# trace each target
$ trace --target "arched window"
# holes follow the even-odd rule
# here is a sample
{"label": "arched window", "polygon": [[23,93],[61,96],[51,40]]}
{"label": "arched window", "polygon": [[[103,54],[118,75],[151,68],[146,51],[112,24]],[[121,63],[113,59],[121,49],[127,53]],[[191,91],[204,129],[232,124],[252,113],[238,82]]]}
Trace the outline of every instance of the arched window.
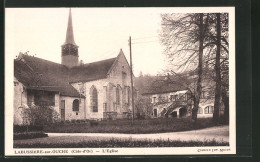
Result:
{"label": "arched window", "polygon": [[128,87],[127,90],[127,104],[131,103],[130,102],[130,87]]}
{"label": "arched window", "polygon": [[73,102],[73,111],[79,111],[79,100],[77,99],[76,98]]}
{"label": "arched window", "polygon": [[120,105],[120,101],[121,97],[120,95],[121,91],[121,87],[118,85],[116,88],[116,104],[119,105]]}
{"label": "arched window", "polygon": [[199,114],[203,114],[203,109],[200,107],[199,106],[198,113]]}
{"label": "arched window", "polygon": [[212,106],[208,106],[204,109],[206,115],[207,114],[212,114],[214,109],[214,107]]}
{"label": "arched window", "polygon": [[94,87],[96,86],[92,86],[91,88],[90,95],[90,106],[92,110],[92,112],[98,112],[98,93],[96,88]]}

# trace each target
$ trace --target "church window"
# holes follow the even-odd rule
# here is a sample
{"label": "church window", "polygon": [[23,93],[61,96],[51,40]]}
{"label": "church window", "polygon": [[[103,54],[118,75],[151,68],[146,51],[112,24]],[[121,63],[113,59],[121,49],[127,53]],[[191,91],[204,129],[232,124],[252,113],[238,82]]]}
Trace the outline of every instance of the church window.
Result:
{"label": "church window", "polygon": [[116,104],[119,105],[120,105],[120,91],[121,87],[118,85],[116,89]]}
{"label": "church window", "polygon": [[73,111],[79,111],[79,100],[77,99],[76,98],[73,102]]}
{"label": "church window", "polygon": [[98,112],[98,94],[97,89],[93,86],[91,87],[90,100],[90,105],[93,113],[94,112]]}
{"label": "church window", "polygon": [[127,87],[127,104],[131,103],[130,102],[130,89],[131,88]]}

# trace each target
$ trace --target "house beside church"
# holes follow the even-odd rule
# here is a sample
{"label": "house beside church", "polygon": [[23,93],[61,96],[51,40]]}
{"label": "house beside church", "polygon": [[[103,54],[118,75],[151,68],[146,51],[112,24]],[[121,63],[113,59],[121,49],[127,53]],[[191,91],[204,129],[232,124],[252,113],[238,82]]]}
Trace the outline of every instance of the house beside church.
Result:
{"label": "house beside church", "polygon": [[53,107],[58,114],[61,121],[77,119],[93,119],[100,120],[107,119],[128,118],[131,113],[131,84],[130,80],[131,72],[130,67],[126,58],[122,50],[119,50],[117,57],[85,64],[79,62],[78,46],[76,44],[74,40],[71,10],[69,16],[65,43],[61,47],[61,64],[53,62],[25,54],[21,53],[19,55],[14,61],[14,124],[25,124],[26,118],[23,114],[23,111],[31,106],[36,105],[41,106],[41,105]]}
{"label": "house beside church", "polygon": [[[168,75],[167,77],[163,76],[157,76],[157,80],[154,84],[154,87],[150,87],[147,91],[141,94],[149,100],[152,106],[152,117],[154,118],[167,117],[171,118],[172,117],[184,117],[191,116],[191,111],[193,107],[193,102],[191,94],[187,87],[183,86],[180,84],[174,84],[170,83],[171,81],[174,83],[174,77]],[[202,91],[200,99],[199,107],[197,115],[198,118],[212,118],[214,110],[214,97],[211,93],[214,82],[210,81],[205,78],[202,83]],[[192,73],[188,73],[186,74],[182,74],[182,79],[179,81],[183,83],[186,81],[190,83],[194,82],[194,78],[191,78],[197,76]],[[220,115],[224,115],[224,106],[222,103],[220,110]]]}

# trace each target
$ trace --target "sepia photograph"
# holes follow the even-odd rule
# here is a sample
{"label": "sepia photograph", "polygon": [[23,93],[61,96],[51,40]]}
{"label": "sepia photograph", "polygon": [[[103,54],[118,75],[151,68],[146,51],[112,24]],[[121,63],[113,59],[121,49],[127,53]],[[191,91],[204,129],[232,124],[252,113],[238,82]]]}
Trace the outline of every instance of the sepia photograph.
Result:
{"label": "sepia photograph", "polygon": [[109,8],[87,8],[73,7],[71,8],[5,8],[5,76],[5,150],[5,154],[11,156],[26,156],[125,155],[159,155],[236,154],[235,55],[235,7],[183,7]]}

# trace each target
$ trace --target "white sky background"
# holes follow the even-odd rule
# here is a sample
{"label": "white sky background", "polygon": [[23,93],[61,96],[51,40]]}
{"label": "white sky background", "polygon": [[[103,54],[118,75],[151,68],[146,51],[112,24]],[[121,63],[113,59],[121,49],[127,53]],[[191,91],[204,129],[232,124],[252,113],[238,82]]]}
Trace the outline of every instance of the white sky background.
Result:
{"label": "white sky background", "polygon": [[[72,18],[75,42],[79,47],[79,59],[86,63],[97,61],[117,56],[121,48],[129,61],[129,51],[128,40],[130,35],[132,38],[133,69],[136,77],[141,71],[145,74],[150,74],[155,75],[163,70],[166,64],[163,52],[163,48],[160,44],[159,37],[159,32],[161,28],[160,24],[161,22],[160,13],[168,13],[173,10],[169,8],[72,8]],[[68,20],[69,8],[6,8],[5,41],[6,55],[11,56],[14,58],[21,52],[29,51],[30,56],[36,54],[36,56],[44,59],[59,63],[61,62],[61,46],[65,40]],[[136,42],[150,42],[146,43],[133,44]],[[149,37],[144,39],[137,38]]]}

